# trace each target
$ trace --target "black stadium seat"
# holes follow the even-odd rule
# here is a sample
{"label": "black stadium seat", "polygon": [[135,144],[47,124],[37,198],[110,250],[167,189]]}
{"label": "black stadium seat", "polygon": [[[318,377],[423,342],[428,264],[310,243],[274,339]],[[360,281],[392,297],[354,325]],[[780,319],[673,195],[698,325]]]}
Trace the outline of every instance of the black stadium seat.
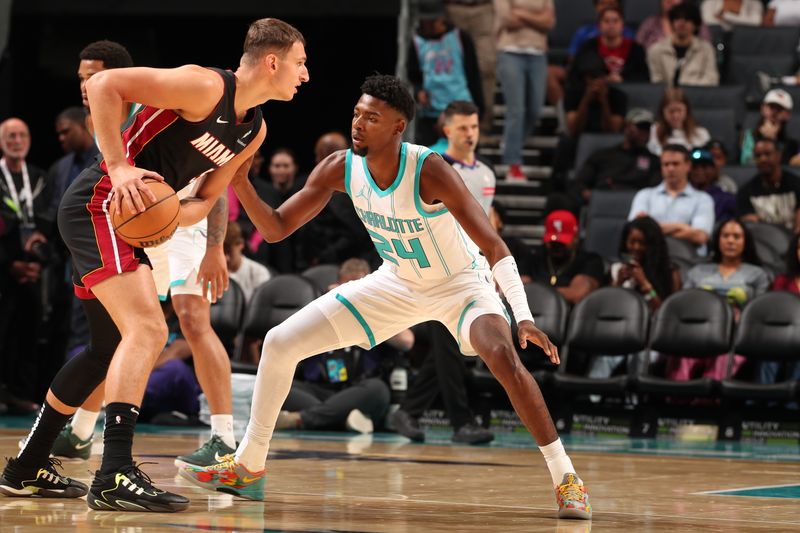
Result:
{"label": "black stadium seat", "polygon": [[285,274],[271,279],[260,286],[255,291],[247,308],[243,330],[246,338],[262,338],[272,328],[278,325],[301,308],[315,299],[318,295],[319,291],[313,282],[299,275]]}
{"label": "black stadium seat", "polygon": [[302,272],[302,276],[312,281],[323,294],[328,291],[331,284],[337,283],[338,278],[339,266],[335,264],[320,264],[309,268]]}
{"label": "black stadium seat", "polygon": [[622,229],[627,221],[632,201],[637,191],[633,190],[594,190],[588,206],[585,222],[585,235],[583,244],[586,250],[597,253],[607,260],[615,260],[618,255]]}
{"label": "black stadium seat", "polygon": [[220,339],[229,355],[233,355],[235,348],[235,340],[241,330],[245,308],[245,301],[244,294],[240,286],[232,279],[229,281],[229,289],[210,308],[210,321],[212,327]]}

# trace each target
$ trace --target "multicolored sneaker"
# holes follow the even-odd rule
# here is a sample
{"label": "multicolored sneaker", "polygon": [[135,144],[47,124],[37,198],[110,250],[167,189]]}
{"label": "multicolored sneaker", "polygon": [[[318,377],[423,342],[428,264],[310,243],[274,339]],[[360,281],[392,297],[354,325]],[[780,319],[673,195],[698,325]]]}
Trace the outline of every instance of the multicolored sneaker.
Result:
{"label": "multicolored sneaker", "polygon": [[203,467],[212,465],[223,461],[223,457],[234,453],[235,449],[231,448],[223,441],[221,437],[215,434],[212,437],[193,453],[176,457],[174,463],[176,467],[181,468],[187,466],[196,466]]}
{"label": "multicolored sneaker", "polygon": [[51,450],[51,455],[66,458],[88,460],[91,455],[91,449],[94,437],[90,435],[88,439],[82,440],[72,432],[71,424],[67,424],[59,434],[54,443]]}
{"label": "multicolored sneaker", "polygon": [[589,500],[588,492],[582,481],[575,473],[568,473],[564,475],[562,482],[556,489],[556,497],[559,508],[558,517],[563,518],[583,519],[588,520],[592,518],[592,510]]}
{"label": "multicolored sneaker", "polygon": [[161,490],[153,486],[152,481],[147,474],[140,470],[139,465],[134,464],[107,475],[96,472],[94,480],[87,496],[87,503],[90,509],[105,511],[128,511],[175,512],[187,509],[190,503],[188,499],[179,495]]}
{"label": "multicolored sneaker", "polygon": [[225,493],[251,500],[260,501],[264,499],[264,489],[266,474],[266,469],[259,472],[252,472],[242,465],[238,463],[232,454],[223,458],[221,462],[205,467],[199,467],[187,466],[179,470],[181,476],[192,483],[208,490]]}
{"label": "multicolored sneaker", "polygon": [[29,497],[33,496],[47,498],[79,498],[87,493],[88,488],[85,484],[59,474],[56,469],[61,467],[61,463],[58,459],[50,458],[45,466],[39,469],[33,478],[20,481],[13,481],[14,475],[14,470],[17,459],[9,459],[7,465],[0,478],[0,493],[12,497]]}

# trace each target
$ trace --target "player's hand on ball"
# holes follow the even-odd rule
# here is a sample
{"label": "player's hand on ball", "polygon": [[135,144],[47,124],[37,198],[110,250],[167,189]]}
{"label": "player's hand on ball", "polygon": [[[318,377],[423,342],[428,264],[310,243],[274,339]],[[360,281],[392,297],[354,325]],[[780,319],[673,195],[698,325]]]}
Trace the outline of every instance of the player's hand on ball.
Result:
{"label": "player's hand on ball", "polygon": [[151,203],[156,202],[157,198],[141,179],[146,177],[154,179],[158,181],[164,181],[163,177],[155,172],[126,165],[114,169],[109,171],[113,188],[112,201],[117,212],[121,212],[122,206],[129,212],[133,212],[140,213],[145,211],[146,207],[142,199],[142,194],[146,195]]}
{"label": "player's hand on ball", "polygon": [[213,303],[222,296],[229,286],[229,277],[225,257],[222,246],[209,246],[198,270],[197,281],[203,289],[203,298],[209,300]]}
{"label": "player's hand on ball", "polygon": [[525,349],[529,340],[541,348],[553,364],[559,364],[560,360],[557,347],[553,344],[545,333],[540,330],[529,320],[523,320],[518,327],[518,337],[521,348]]}

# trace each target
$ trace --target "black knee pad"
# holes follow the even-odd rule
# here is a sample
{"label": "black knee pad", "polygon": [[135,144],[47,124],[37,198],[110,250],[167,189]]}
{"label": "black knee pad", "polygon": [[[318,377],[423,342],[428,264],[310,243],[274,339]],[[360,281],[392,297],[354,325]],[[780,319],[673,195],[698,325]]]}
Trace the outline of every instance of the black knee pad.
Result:
{"label": "black knee pad", "polygon": [[56,375],[51,385],[51,390],[60,401],[72,407],[79,407],[94,390],[105,378],[113,355],[113,351],[109,354],[101,354],[97,352],[89,346],[67,362]]}

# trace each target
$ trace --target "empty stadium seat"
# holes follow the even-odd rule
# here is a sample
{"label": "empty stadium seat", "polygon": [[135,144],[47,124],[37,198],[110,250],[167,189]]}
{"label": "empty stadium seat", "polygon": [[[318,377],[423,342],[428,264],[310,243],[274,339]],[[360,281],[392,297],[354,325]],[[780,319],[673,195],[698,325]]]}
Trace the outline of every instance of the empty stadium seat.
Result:
{"label": "empty stadium seat", "polygon": [[649,317],[649,309],[642,296],[637,292],[617,287],[604,287],[589,294],[574,307],[570,319],[566,341],[561,351],[561,363],[558,371],[553,376],[555,385],[559,390],[578,392],[582,394],[595,393],[622,394],[628,389],[629,375],[625,374],[606,378],[592,378],[567,371],[570,354],[576,352],[596,356],[616,356],[637,353],[646,348]]}
{"label": "empty stadium seat", "polygon": [[245,310],[245,299],[244,294],[241,288],[232,278],[229,282],[229,288],[210,308],[210,323],[229,355],[232,356],[235,350],[235,341],[241,329]]}
{"label": "empty stadium seat", "polygon": [[327,292],[332,284],[336,283],[338,279],[339,266],[335,264],[321,264],[309,268],[302,272],[302,276],[312,281],[322,293]]}
{"label": "empty stadium seat", "polygon": [[739,137],[735,113],[731,109],[719,108],[701,108],[699,109],[693,109],[692,112],[698,124],[704,127],[708,130],[712,137],[721,141],[725,147],[729,155],[729,159],[735,160],[739,151]]}
{"label": "empty stadium seat", "polygon": [[272,328],[278,325],[301,308],[315,299],[318,295],[319,291],[313,282],[299,275],[287,274],[277,276],[264,283],[256,289],[247,307],[243,329],[246,338],[262,338]]}
{"label": "empty stadium seat", "polygon": [[[733,311],[725,299],[713,292],[700,289],[685,289],[672,294],[662,304],[655,315],[651,329],[650,348],[664,354],[694,358],[711,358],[730,351],[733,325]],[[712,396],[718,391],[719,381],[703,377],[686,381],[677,381],[652,375],[653,365],[647,365],[642,373],[633,379],[633,387],[637,392],[656,396]]]}
{"label": "empty stadium seat", "polygon": [[[757,363],[773,361],[782,362],[800,362],[800,296],[787,292],[769,292],[759,296],[750,302],[743,310],[737,330],[734,345],[734,352],[747,357],[749,362]],[[723,397],[744,399],[791,400],[797,397],[800,385],[797,381],[789,380],[772,384],[763,384],[728,378],[721,382],[721,390]]]}
{"label": "empty stadium seat", "polygon": [[618,258],[622,229],[627,221],[628,215],[632,201],[637,191],[633,190],[594,190],[589,203],[585,220],[585,233],[583,245],[586,250],[597,253],[610,262]]}
{"label": "empty stadium seat", "polygon": [[568,2],[562,1],[555,2],[556,24],[548,36],[548,60],[553,63],[563,64],[567,61],[569,44],[576,30],[581,26],[595,21],[596,15],[592,0],[572,0]]}
{"label": "empty stadium seat", "polygon": [[737,185],[740,188],[754,178],[758,172],[757,168],[753,166],[747,166],[729,165],[731,166],[726,166],[721,169],[721,175],[728,175]]}
{"label": "empty stadium seat", "polygon": [[731,54],[738,55],[761,55],[765,56],[776,55],[791,55],[796,52],[800,38],[800,28],[787,26],[773,27],[751,26],[742,25],[734,27],[730,41]]}
{"label": "empty stadium seat", "polygon": [[627,98],[627,110],[638,107],[647,109],[651,111],[655,114],[657,111],[666,87],[664,84],[650,83],[622,83],[613,85],[626,94]]}
{"label": "empty stadium seat", "polygon": [[697,247],[688,241],[669,236],[666,236],[665,238],[670,258],[673,259],[679,258],[691,263],[697,263],[700,259],[697,253]]}
{"label": "empty stadium seat", "polygon": [[745,101],[749,104],[759,104],[764,94],[757,77],[757,72],[763,72],[772,77],[778,77],[793,74],[796,62],[795,55],[739,55],[734,52],[729,59],[727,79],[729,83],[745,85],[746,89]]}
{"label": "empty stadium seat", "polygon": [[623,139],[623,135],[614,133],[582,133],[578,140],[576,155],[574,162],[574,169],[576,173],[592,154],[602,149],[611,147],[621,143]]}
{"label": "empty stadium seat", "polygon": [[698,110],[707,109],[722,109],[729,113],[732,109],[734,113],[734,121],[737,126],[741,125],[744,119],[746,109],[745,104],[745,95],[746,87],[743,85],[725,85],[716,87],[694,86],[688,86],[682,87],[683,91],[690,103],[693,113]]}

